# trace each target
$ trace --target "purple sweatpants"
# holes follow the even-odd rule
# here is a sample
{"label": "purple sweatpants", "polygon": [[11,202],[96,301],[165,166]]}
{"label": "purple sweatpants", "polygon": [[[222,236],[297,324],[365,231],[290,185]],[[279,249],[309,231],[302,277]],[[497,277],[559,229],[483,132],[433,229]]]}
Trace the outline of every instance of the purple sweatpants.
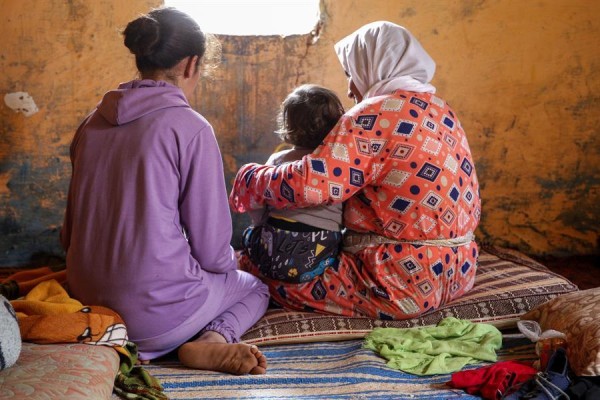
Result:
{"label": "purple sweatpants", "polygon": [[[238,342],[241,336],[256,322],[263,316],[266,311],[269,300],[269,289],[259,279],[249,273],[238,270],[234,270],[223,274],[217,274],[204,271],[202,285],[206,285],[210,292],[203,306],[195,312],[195,316],[191,321],[187,321],[181,331],[190,332],[189,325],[193,324],[195,333],[201,333],[208,330],[218,332],[230,343]],[[144,340],[138,343],[140,359],[147,360],[157,358],[174,350],[194,337],[188,334],[180,335],[172,331],[167,340],[169,344],[167,348],[164,337]]]}

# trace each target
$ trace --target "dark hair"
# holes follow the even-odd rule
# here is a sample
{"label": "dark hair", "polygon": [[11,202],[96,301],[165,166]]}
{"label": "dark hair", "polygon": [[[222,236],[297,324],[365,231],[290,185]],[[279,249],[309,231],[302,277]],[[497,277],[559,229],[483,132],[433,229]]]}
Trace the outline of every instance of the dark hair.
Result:
{"label": "dark hair", "polygon": [[344,113],[343,105],[337,95],[329,89],[314,84],[305,84],[294,89],[283,102],[278,117],[279,128],[276,132],[284,142],[313,149],[319,146],[325,137],[333,128]]}
{"label": "dark hair", "polygon": [[218,42],[210,35],[204,34],[195,20],[185,13],[172,7],[162,7],[153,10],[128,23],[123,33],[125,46],[135,55],[136,65],[139,71],[143,73],[158,70],[166,70],[171,68],[186,57],[198,56],[201,60],[207,51],[207,42],[210,47],[218,47]]}

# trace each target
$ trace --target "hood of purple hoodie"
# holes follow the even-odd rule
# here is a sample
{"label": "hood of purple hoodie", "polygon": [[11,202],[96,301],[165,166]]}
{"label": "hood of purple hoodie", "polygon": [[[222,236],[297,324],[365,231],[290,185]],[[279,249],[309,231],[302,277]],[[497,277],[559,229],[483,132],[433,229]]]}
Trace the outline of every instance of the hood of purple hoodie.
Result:
{"label": "hood of purple hoodie", "polygon": [[120,84],[116,90],[112,90],[106,93],[97,108],[102,117],[108,121],[111,125],[122,125],[135,120],[143,116],[162,109],[174,107],[190,107],[181,89],[174,85],[163,81],[145,80],[135,80],[129,82]]}

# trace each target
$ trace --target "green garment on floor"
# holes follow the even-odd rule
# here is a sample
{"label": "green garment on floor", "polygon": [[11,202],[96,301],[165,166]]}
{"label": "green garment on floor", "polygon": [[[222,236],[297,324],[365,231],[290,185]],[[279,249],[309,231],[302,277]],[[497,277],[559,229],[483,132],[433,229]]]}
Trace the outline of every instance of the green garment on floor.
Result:
{"label": "green garment on floor", "polygon": [[138,359],[138,353],[137,344],[128,341],[125,347],[118,347],[118,351],[120,358],[120,366],[119,371],[116,377],[113,389],[114,393],[123,399],[134,400],[168,400],[168,396],[164,393],[163,388],[159,381],[155,378],[145,369],[141,365],[137,365]]}
{"label": "green garment on floor", "polygon": [[502,344],[502,336],[499,330],[492,325],[472,322],[451,317],[443,319],[436,327],[408,328],[375,328],[365,339],[364,347],[371,349],[377,352],[388,361],[387,366],[417,375],[424,375],[447,374],[461,370],[465,365],[483,361],[495,362],[497,359],[496,350],[500,349]]}

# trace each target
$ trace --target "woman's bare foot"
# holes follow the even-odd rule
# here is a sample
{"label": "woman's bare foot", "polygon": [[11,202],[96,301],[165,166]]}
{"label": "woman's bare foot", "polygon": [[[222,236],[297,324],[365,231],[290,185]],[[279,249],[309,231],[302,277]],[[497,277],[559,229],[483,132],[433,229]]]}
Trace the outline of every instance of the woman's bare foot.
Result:
{"label": "woman's bare foot", "polygon": [[179,360],[184,365],[190,368],[205,370],[224,372],[237,375],[250,374],[266,374],[267,362],[266,358],[256,346],[240,343],[231,344],[226,342],[222,336],[215,332],[209,331],[204,334],[197,340],[183,344],[178,351]]}
{"label": "woman's bare foot", "polygon": [[199,341],[187,342],[179,348],[178,352],[179,360],[187,367],[204,370],[216,371],[229,373],[237,375],[249,374],[264,374],[266,371],[267,363],[266,358],[257,347],[241,343],[234,344]]}

